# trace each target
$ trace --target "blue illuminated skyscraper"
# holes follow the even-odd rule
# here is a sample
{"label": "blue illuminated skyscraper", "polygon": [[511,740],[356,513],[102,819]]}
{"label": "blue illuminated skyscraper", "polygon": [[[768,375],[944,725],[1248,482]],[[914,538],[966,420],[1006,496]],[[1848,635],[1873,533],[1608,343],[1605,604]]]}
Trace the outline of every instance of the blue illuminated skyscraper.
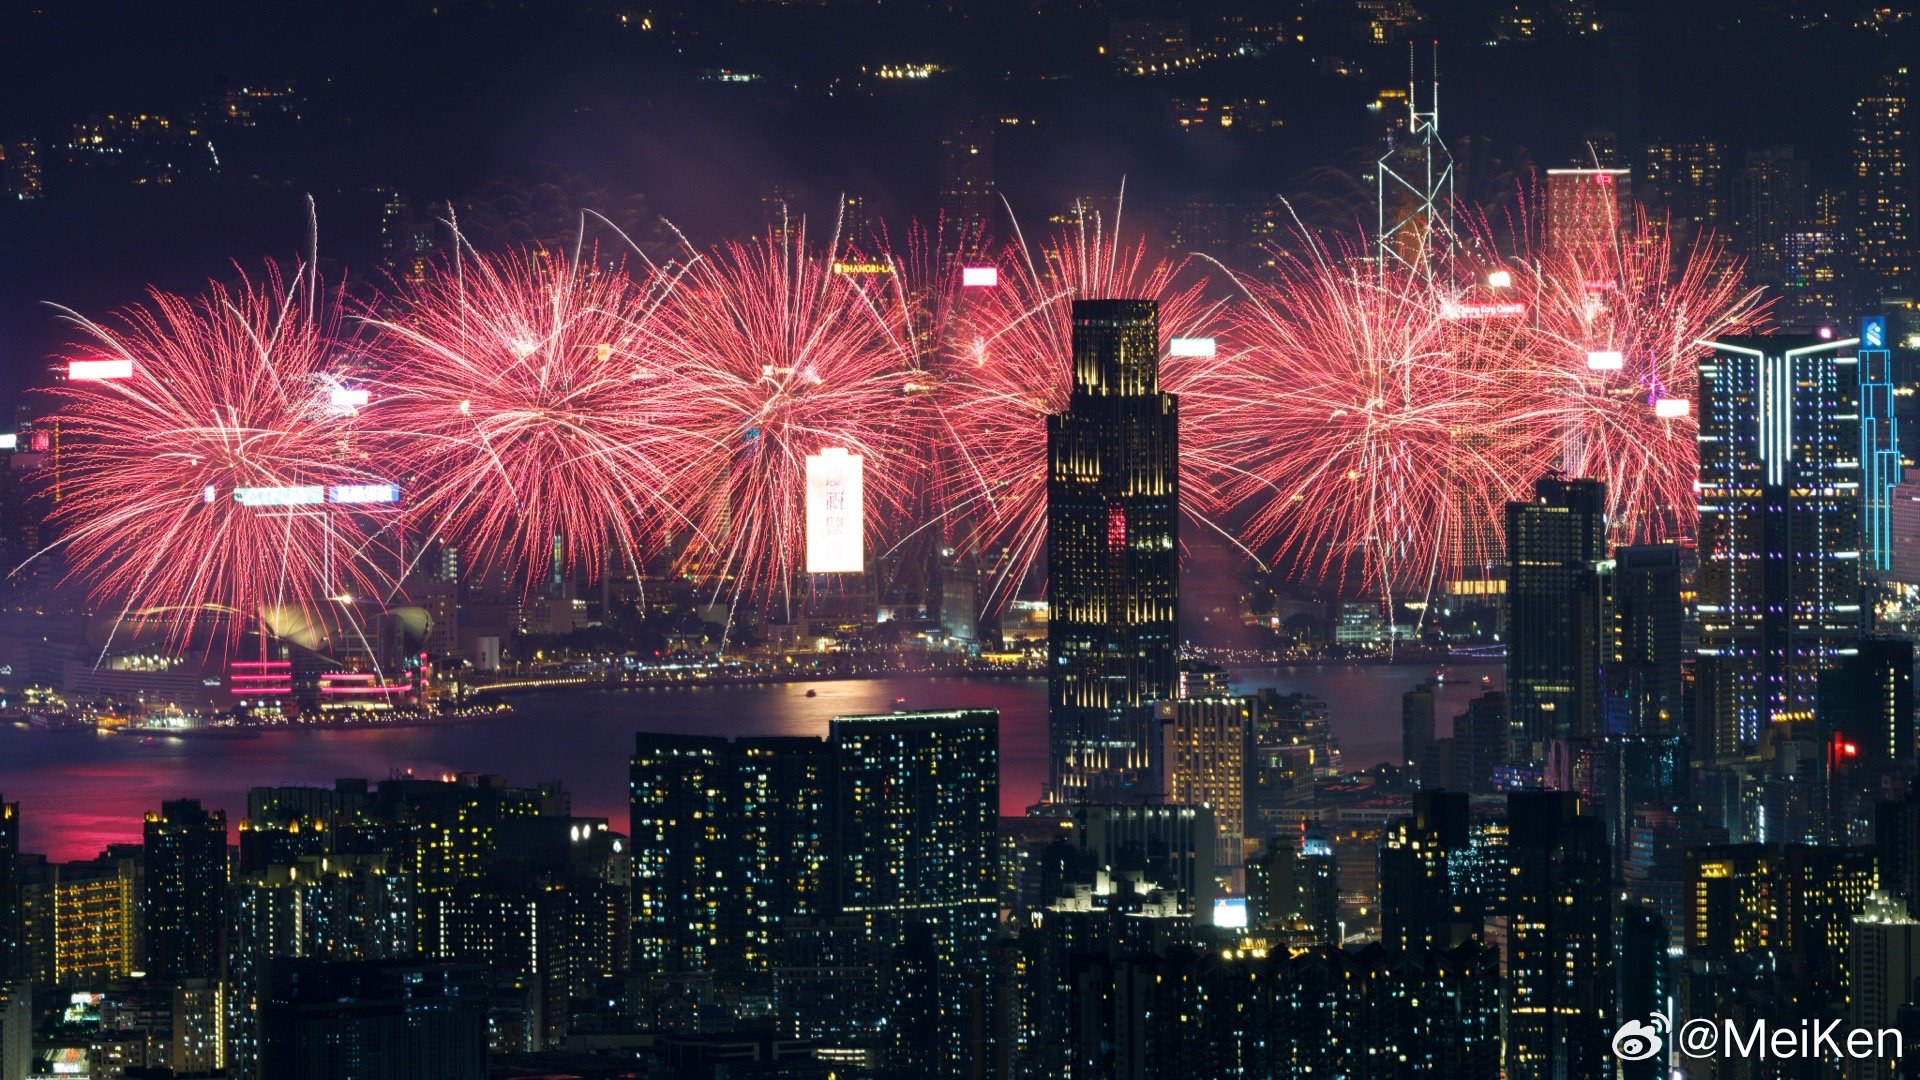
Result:
{"label": "blue illuminated skyscraper", "polygon": [[1750,755],[1770,724],[1812,720],[1819,674],[1857,644],[1861,626],[1860,426],[1854,339],[1772,336],[1715,342],[1700,367],[1699,557],[1700,685],[1695,754],[1705,761]]}
{"label": "blue illuminated skyscraper", "polygon": [[1863,559],[1868,571],[1885,572],[1891,568],[1893,528],[1892,517],[1893,489],[1903,481],[1891,350],[1888,346],[1886,317],[1876,316],[1863,320],[1858,356]]}

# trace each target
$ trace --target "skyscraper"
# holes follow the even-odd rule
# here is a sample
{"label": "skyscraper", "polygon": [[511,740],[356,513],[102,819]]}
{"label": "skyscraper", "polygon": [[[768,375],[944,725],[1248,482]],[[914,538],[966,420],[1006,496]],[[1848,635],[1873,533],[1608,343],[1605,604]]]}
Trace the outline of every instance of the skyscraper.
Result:
{"label": "skyscraper", "polygon": [[145,930],[146,971],[156,979],[223,979],[228,876],[227,821],[223,811],[207,812],[196,799],[164,802],[160,812],[147,814],[144,829],[145,877],[142,906]]}
{"label": "skyscraper", "polygon": [[1631,170],[1616,168],[1560,168],[1546,170],[1546,244],[1549,254],[1573,254],[1590,260],[1596,252],[1611,252],[1623,223],[1631,220]]}
{"label": "skyscraper", "polygon": [[0,993],[10,983],[26,978],[28,970],[20,860],[20,820],[18,804],[0,800]]}
{"label": "skyscraper", "polygon": [[[1876,890],[1868,899],[1865,910],[1855,917],[1852,927],[1849,961],[1851,1000],[1850,1020],[1855,1027],[1876,1032],[1897,1026],[1901,1007],[1912,1002],[1915,981],[1920,978],[1920,922],[1910,916],[1900,901]],[[1874,1080],[1890,1080],[1898,1074],[1889,1062],[1857,1062],[1853,1075]]]}
{"label": "skyscraper", "polygon": [[1073,388],[1067,411],[1049,418],[1048,556],[1049,646],[1049,801],[1068,802],[1140,795],[1150,762],[1151,719],[1139,707],[1174,697],[1176,679],[1178,538],[1177,415],[1175,399],[1158,388],[1159,343],[1156,304],[1137,300],[1080,300],[1073,303]]}
{"label": "skyscraper", "polygon": [[1511,744],[1517,760],[1538,760],[1546,741],[1597,734],[1601,731],[1600,686],[1604,626],[1600,566],[1607,553],[1606,491],[1600,481],[1546,476],[1536,482],[1534,500],[1506,505],[1508,639],[1507,692]]}
{"label": "skyscraper", "polygon": [[998,917],[998,714],[992,709],[836,717],[832,722],[837,885],[840,912],[864,919],[878,945],[885,979],[888,1026],[897,1035],[918,1030],[933,1034],[932,1045],[896,1045],[892,1063],[923,1075],[958,1073],[966,1061],[979,1061],[987,949]]}
{"label": "skyscraper", "polygon": [[729,858],[726,812],[729,801],[729,742],[723,737],[667,735],[642,732],[637,736],[635,753],[630,763],[630,836],[633,858],[633,960],[640,971],[682,972],[709,969],[719,961],[721,917]]}
{"label": "skyscraper", "polygon": [[1611,574],[1606,576],[1608,624],[1604,671],[1606,731],[1651,739],[1663,739],[1676,735],[1683,715],[1682,642],[1685,614],[1681,596],[1680,549],[1675,544],[1616,547]]}
{"label": "skyscraper", "polygon": [[1508,797],[1509,914],[1506,1076],[1513,1080],[1607,1076],[1612,1067],[1608,1040],[1613,1031],[1612,912],[1608,899],[1612,865],[1601,819],[1582,814],[1578,797],[1568,792],[1517,792]]}
{"label": "skyscraper", "polygon": [[1818,675],[1855,644],[1861,627],[1860,567],[1859,426],[1853,340],[1775,336],[1717,342],[1700,366],[1700,535],[1699,540],[1700,694],[1694,752],[1701,760],[1722,760],[1752,753],[1770,724],[1812,720]]}
{"label": "skyscraper", "polygon": [[1800,227],[1808,217],[1808,162],[1797,158],[1791,146],[1776,146],[1747,154],[1745,166],[1735,179],[1732,190],[1733,227],[1755,274],[1765,280],[1777,280],[1781,267],[1786,234]]}
{"label": "skyscraper", "polygon": [[1858,364],[1862,521],[1863,545],[1861,559],[1869,573],[1881,574],[1891,570],[1894,539],[1893,520],[1894,492],[1904,479],[1897,408],[1901,388],[1896,383],[1886,317],[1876,316],[1862,320]]}
{"label": "skyscraper", "polygon": [[963,243],[976,240],[984,229],[994,221],[998,209],[994,176],[994,131],[988,119],[972,118],[956,123],[942,138],[940,144],[940,209],[946,226],[955,230]]}
{"label": "skyscraper", "polygon": [[1432,753],[1436,739],[1436,714],[1434,689],[1431,683],[1425,683],[1402,694],[1402,734],[1403,756],[1408,769],[1418,785],[1438,787],[1443,778],[1426,776],[1422,770]]}
{"label": "skyscraper", "polygon": [[1251,753],[1253,699],[1220,696],[1192,698],[1160,703],[1162,744],[1163,802],[1172,805],[1206,805],[1213,810],[1217,839],[1214,865],[1225,874],[1238,871],[1244,860],[1242,845],[1246,827],[1245,799],[1247,766]]}
{"label": "skyscraper", "polygon": [[1858,100],[1854,113],[1855,128],[1854,173],[1858,206],[1856,222],[1857,247],[1865,286],[1871,290],[1898,290],[1915,270],[1913,139],[1914,133],[1909,105],[1908,68],[1902,66],[1882,76],[1876,88]]}

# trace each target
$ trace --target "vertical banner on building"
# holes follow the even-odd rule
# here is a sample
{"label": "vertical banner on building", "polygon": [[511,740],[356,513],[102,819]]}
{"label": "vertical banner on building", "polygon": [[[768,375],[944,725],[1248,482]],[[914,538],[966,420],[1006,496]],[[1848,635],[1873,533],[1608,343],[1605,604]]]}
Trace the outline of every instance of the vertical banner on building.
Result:
{"label": "vertical banner on building", "polygon": [[807,572],[812,574],[861,573],[864,569],[863,524],[863,459],[844,448],[828,448],[806,458],[807,516]]}

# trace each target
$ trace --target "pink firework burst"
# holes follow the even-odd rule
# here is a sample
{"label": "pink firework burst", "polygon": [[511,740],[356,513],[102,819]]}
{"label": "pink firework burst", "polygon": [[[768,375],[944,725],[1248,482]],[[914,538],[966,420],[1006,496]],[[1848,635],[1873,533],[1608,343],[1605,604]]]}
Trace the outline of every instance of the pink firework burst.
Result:
{"label": "pink firework burst", "polygon": [[[1128,245],[1120,242],[1117,216],[1111,229],[1089,210],[1075,228],[1063,230],[1038,249],[1019,242],[996,259],[997,282],[991,287],[964,288],[941,391],[941,420],[955,449],[946,485],[958,501],[948,509],[966,517],[970,539],[990,558],[992,584],[985,604],[991,611],[1019,593],[1045,549],[1047,505],[1047,417],[1065,410],[1071,393],[1072,303],[1084,299],[1145,299],[1157,301],[1161,355],[1167,358],[1173,338],[1209,339],[1222,306],[1208,295],[1206,278],[1188,261],[1153,257],[1145,240]],[[1204,471],[1198,458],[1183,455],[1184,503],[1191,508],[1203,502]],[[1177,394],[1198,375],[1200,365],[1163,363],[1162,387]]]}
{"label": "pink firework burst", "polygon": [[671,497],[693,522],[693,534],[680,559],[680,571],[710,585],[714,595],[755,600],[790,613],[796,600],[795,580],[803,571],[807,456],[840,447],[864,459],[866,549],[871,553],[901,518],[915,474],[915,411],[904,407],[917,356],[911,322],[889,290],[861,275],[834,272],[838,242],[810,250],[803,222],[772,230],[752,243],[731,243],[693,256],[660,307],[656,348],[670,361],[686,440],[671,480]]}
{"label": "pink firework burst", "polygon": [[651,347],[646,325],[655,298],[626,272],[537,248],[507,253],[468,253],[395,296],[389,317],[372,320],[382,363],[365,416],[382,455],[405,467],[411,516],[477,565],[529,586],[555,570],[600,576],[618,561],[632,568],[670,507],[664,500],[680,404],[674,381]]}
{"label": "pink firework burst", "polygon": [[58,403],[50,419],[60,430],[57,500],[53,511],[71,571],[88,584],[93,602],[162,630],[174,647],[198,630],[225,627],[213,640],[231,647],[252,618],[292,608],[311,616],[332,609],[335,593],[377,593],[383,585],[366,516],[336,509],[338,492],[362,490],[376,482],[351,455],[347,417],[327,415],[328,388],[338,385],[343,350],[335,307],[302,269],[288,281],[271,269],[262,280],[216,285],[193,299],[159,292],[102,323],[72,315],[83,339],[66,353],[70,377],[50,391]]}
{"label": "pink firework burst", "polygon": [[1710,235],[1679,250],[1665,228],[1655,229],[1642,214],[1613,241],[1569,246],[1536,259],[1515,260],[1527,269],[1516,284],[1528,291],[1535,318],[1522,376],[1538,390],[1533,412],[1556,427],[1561,442],[1560,467],[1567,473],[1606,481],[1613,532],[1619,543],[1691,538],[1695,525],[1693,485],[1697,474],[1697,364],[1706,351],[1699,341],[1757,330],[1766,314],[1759,290],[1744,287],[1738,262]]}
{"label": "pink firework burst", "polygon": [[1393,600],[1426,598],[1448,577],[1482,571],[1497,555],[1497,515],[1542,459],[1543,436],[1515,399],[1526,389],[1503,369],[1525,322],[1497,299],[1410,274],[1384,274],[1347,250],[1305,238],[1303,255],[1276,254],[1280,264],[1271,277],[1242,283],[1247,295],[1231,312],[1227,332],[1233,347],[1201,377],[1182,387],[1183,449],[1215,471],[1218,496],[1256,549],[1270,552],[1297,576]]}

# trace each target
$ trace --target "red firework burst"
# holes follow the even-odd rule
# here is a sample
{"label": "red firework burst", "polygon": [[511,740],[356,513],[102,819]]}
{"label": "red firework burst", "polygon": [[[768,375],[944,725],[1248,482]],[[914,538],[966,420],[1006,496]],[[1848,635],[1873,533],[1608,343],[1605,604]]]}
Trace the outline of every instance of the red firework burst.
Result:
{"label": "red firework burst", "polygon": [[666,511],[660,496],[670,481],[664,458],[673,444],[677,403],[666,368],[657,362],[644,326],[654,298],[622,270],[567,260],[543,248],[496,254],[471,252],[398,295],[390,318],[374,320],[382,364],[365,417],[384,456],[406,466],[410,513],[476,564],[530,586],[554,570],[601,575],[616,557],[631,568]]}
{"label": "red firework burst", "polygon": [[914,475],[913,411],[903,408],[916,354],[911,323],[886,289],[857,274],[835,273],[836,242],[821,250],[809,250],[804,223],[771,231],[756,242],[728,244],[692,258],[662,305],[656,322],[658,350],[670,360],[687,439],[671,479],[672,498],[692,520],[695,535],[681,556],[681,571],[711,584],[717,595],[769,602],[791,613],[805,541],[806,458],[828,448],[844,448],[864,459],[868,551],[897,523]]}
{"label": "red firework burst", "polygon": [[216,641],[232,646],[248,620],[277,608],[295,608],[308,617],[331,609],[334,593],[378,592],[384,580],[373,564],[367,518],[335,509],[374,482],[351,458],[345,417],[327,415],[328,392],[342,370],[336,311],[301,269],[288,282],[271,269],[262,281],[212,287],[194,299],[159,292],[103,323],[71,316],[85,337],[65,354],[73,377],[50,390],[59,403],[50,418],[60,432],[59,488],[53,513],[72,572],[89,585],[93,602],[159,627],[176,647],[196,630],[224,626]]}
{"label": "red firework burst", "polygon": [[[1020,243],[1000,255],[994,287],[967,290],[954,323],[954,336],[941,393],[941,420],[955,449],[947,484],[958,500],[948,511],[965,515],[974,544],[991,558],[993,581],[985,606],[995,609],[1020,590],[1045,547],[1047,507],[1047,417],[1065,410],[1071,393],[1072,302],[1083,299],[1147,299],[1157,301],[1161,355],[1165,358],[1173,338],[1209,338],[1221,306],[1208,298],[1206,280],[1185,261],[1153,258],[1145,240],[1125,246],[1095,213],[1086,212],[1076,228],[1060,232],[1037,250]],[[1186,506],[1201,505],[1206,474],[1198,458],[1183,456],[1183,484],[1189,484]],[[1162,385],[1175,394],[1201,370],[1191,363],[1163,365]]]}
{"label": "red firework burst", "polygon": [[1642,214],[1615,242],[1582,245],[1515,262],[1526,268],[1519,281],[1535,312],[1532,338],[1524,352],[1522,377],[1538,388],[1534,412],[1558,430],[1562,443],[1560,466],[1567,473],[1606,481],[1613,532],[1619,542],[1647,542],[1692,537],[1696,522],[1693,487],[1697,472],[1697,365],[1706,352],[1699,341],[1756,330],[1766,314],[1759,290],[1743,287],[1739,266],[1711,236],[1677,251],[1667,229],[1653,229]]}
{"label": "red firework burst", "polygon": [[1447,577],[1481,568],[1497,556],[1495,524],[1504,502],[1517,494],[1541,457],[1542,436],[1514,400],[1525,388],[1503,371],[1503,359],[1522,328],[1521,320],[1488,299],[1412,275],[1383,274],[1345,250],[1306,239],[1301,257],[1276,252],[1280,266],[1270,279],[1242,283],[1248,296],[1232,310],[1227,332],[1233,348],[1182,388],[1183,450],[1216,471],[1220,499],[1241,517],[1249,544],[1270,551],[1297,575],[1384,597],[1426,598]]}

